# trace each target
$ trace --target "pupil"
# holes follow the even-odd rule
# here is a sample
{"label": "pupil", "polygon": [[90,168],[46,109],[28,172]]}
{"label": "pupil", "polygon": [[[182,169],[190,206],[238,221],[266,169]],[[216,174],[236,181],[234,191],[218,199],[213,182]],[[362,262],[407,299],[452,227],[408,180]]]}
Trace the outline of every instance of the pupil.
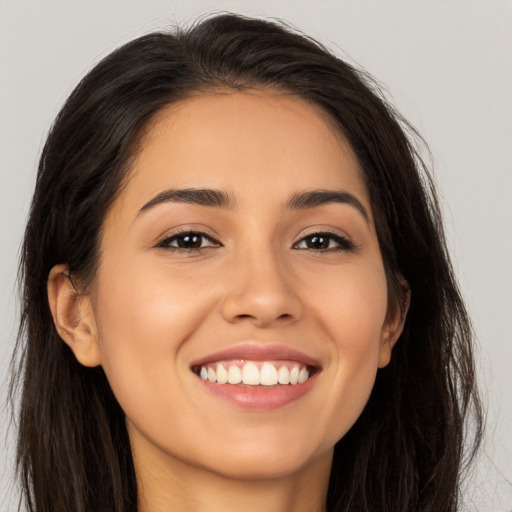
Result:
{"label": "pupil", "polygon": [[184,235],[179,239],[178,240],[178,245],[183,248],[196,248],[200,246],[200,243],[201,239],[199,235],[194,234],[190,234],[188,235]]}
{"label": "pupil", "polygon": [[319,249],[324,249],[328,248],[328,238],[327,238],[323,236],[317,236],[319,235],[315,236],[311,236],[309,244],[310,248]]}

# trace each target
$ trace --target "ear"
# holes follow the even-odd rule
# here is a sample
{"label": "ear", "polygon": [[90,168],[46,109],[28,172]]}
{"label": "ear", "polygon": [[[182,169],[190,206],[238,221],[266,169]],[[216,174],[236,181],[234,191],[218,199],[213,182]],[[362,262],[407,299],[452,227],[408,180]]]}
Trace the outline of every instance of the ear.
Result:
{"label": "ear", "polygon": [[399,304],[395,305],[388,313],[381,332],[381,340],[378,359],[378,367],[382,368],[388,365],[391,359],[392,350],[399,338],[402,332],[407,314],[409,309],[411,293],[408,283],[402,275],[397,275],[400,296],[398,300]]}
{"label": "ear", "polygon": [[69,274],[69,269],[67,265],[61,264],[53,267],[48,277],[47,288],[49,305],[58,334],[71,349],[77,359],[82,365],[90,367],[99,366],[101,361],[95,317],[90,297],[80,294],[75,287]]}

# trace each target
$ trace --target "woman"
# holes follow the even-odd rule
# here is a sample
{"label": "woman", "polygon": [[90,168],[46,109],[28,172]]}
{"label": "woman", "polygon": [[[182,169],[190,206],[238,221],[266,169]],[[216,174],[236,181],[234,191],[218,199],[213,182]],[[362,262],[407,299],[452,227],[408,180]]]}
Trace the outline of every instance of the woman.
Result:
{"label": "woman", "polygon": [[18,461],[29,511],[271,510],[276,511],[456,511],[461,473],[472,452],[464,453],[467,417],[473,411],[476,448],[480,434],[481,416],[474,380],[470,325],[447,256],[438,208],[429,176],[404,131],[405,125],[365,77],[309,39],[268,22],[226,15],[209,18],[186,32],[147,35],[115,51],[95,67],[77,87],[58,116],[44,148],[23,249],[24,304],[19,349],[24,354]]}

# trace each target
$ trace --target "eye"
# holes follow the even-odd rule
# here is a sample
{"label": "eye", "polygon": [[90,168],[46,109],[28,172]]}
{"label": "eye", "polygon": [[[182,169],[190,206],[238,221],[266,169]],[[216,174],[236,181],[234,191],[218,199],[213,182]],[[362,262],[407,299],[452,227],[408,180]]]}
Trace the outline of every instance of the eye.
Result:
{"label": "eye", "polygon": [[313,233],[303,238],[293,246],[297,249],[303,249],[319,251],[330,251],[343,250],[348,251],[354,249],[354,244],[346,238],[338,234],[326,232],[321,232],[317,233]]}
{"label": "eye", "polygon": [[167,249],[190,251],[194,251],[209,247],[219,247],[221,244],[208,235],[202,232],[190,231],[186,231],[175,234],[166,238],[157,244],[157,247]]}

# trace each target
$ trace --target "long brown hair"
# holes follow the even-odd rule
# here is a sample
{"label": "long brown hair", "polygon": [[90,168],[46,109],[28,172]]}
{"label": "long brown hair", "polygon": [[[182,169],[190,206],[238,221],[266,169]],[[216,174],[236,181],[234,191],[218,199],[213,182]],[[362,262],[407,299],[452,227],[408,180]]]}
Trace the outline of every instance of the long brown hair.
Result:
{"label": "long brown hair", "polygon": [[399,308],[399,274],[408,281],[413,296],[405,326],[389,366],[380,370],[369,403],[352,429],[336,444],[327,503],[327,511],[454,512],[457,508],[462,470],[475,451],[481,435],[482,416],[475,381],[470,322],[454,278],[447,251],[433,182],[415,148],[416,134],[387,103],[372,80],[312,40],[277,23],[226,14],[207,18],[188,30],[149,34],[126,44],[97,64],[75,89],[57,117],[43,150],[20,262],[23,304],[12,393],[21,388],[17,461],[27,507],[30,512],[133,512],[137,510],[136,480],[123,413],[110,388],[102,369],[82,367],[57,333],[48,306],[46,284],[50,268],[64,262],[85,287],[95,278],[101,225],[129,167],[143,129],[154,114],[168,104],[212,88],[269,88],[287,91],[319,106],[330,116],[355,150],[370,196],[391,299]]}

